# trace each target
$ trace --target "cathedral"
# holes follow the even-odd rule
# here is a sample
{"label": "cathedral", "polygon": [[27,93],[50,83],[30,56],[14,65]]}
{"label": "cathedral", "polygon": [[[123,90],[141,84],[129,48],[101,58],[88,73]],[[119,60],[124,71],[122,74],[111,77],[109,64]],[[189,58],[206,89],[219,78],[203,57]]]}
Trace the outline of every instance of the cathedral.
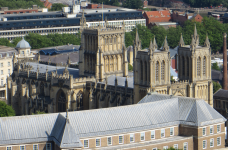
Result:
{"label": "cathedral", "polygon": [[[80,23],[81,25],[81,43],[79,51],[79,67],[74,75],[69,73],[69,69],[67,66],[60,74],[56,66],[56,71],[52,71],[48,70],[48,65],[42,67],[46,67],[46,70],[41,68],[39,64],[39,60],[32,60],[28,59],[24,60],[14,59],[13,75],[7,79],[8,102],[15,110],[17,115],[26,115],[34,113],[37,111],[43,111],[47,113],[84,110],[111,107],[134,104],[138,103],[147,93],[158,92],[156,93],[191,97],[204,99],[208,104],[213,105],[213,86],[211,78],[211,51],[208,36],[203,46],[199,46],[199,36],[195,27],[192,37],[192,41],[190,45],[185,45],[182,35],[180,39],[177,58],[178,58],[178,69],[179,81],[171,83],[170,78],[170,66],[171,60],[167,38],[165,38],[162,48],[158,48],[155,37],[150,43],[149,48],[145,49],[141,49],[141,42],[138,33],[136,32],[133,48],[133,73],[128,71],[127,50],[125,46],[125,37],[124,24],[120,27],[109,26],[107,20],[105,24],[97,27],[87,27],[85,18],[83,13]],[[29,65],[32,63],[37,65]]]}

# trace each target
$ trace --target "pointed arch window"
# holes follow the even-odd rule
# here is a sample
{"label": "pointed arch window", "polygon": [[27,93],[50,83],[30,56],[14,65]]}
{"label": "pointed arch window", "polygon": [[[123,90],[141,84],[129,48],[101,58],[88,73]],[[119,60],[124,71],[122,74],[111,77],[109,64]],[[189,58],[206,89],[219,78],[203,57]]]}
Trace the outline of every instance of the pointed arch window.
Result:
{"label": "pointed arch window", "polygon": [[189,57],[187,57],[187,68],[186,66],[187,72],[187,76],[189,76],[189,67],[190,69],[189,62]]}
{"label": "pointed arch window", "polygon": [[206,57],[204,55],[203,64],[203,76],[206,76]]}
{"label": "pointed arch window", "polygon": [[156,81],[159,81],[159,62],[157,60],[156,65],[156,75],[155,78],[156,76]]}
{"label": "pointed arch window", "polygon": [[182,60],[182,75],[185,76],[185,59],[183,55]]}
{"label": "pointed arch window", "polygon": [[141,69],[141,81],[143,81],[143,65],[142,61],[140,61]]}
{"label": "pointed arch window", "polygon": [[145,63],[144,67],[145,65],[145,81],[147,81],[147,62],[145,60],[144,64]]}
{"label": "pointed arch window", "polygon": [[165,78],[165,64],[164,59],[161,64],[161,80],[164,80]]}
{"label": "pointed arch window", "polygon": [[201,68],[200,67],[201,63],[201,59],[202,58],[198,57],[197,62],[197,76],[200,76]]}

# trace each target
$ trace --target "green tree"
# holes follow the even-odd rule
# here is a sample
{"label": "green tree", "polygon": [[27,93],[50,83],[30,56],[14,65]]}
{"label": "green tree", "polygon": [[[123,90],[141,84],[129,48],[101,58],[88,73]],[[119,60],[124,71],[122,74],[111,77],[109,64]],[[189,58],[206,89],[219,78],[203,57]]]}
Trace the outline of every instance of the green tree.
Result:
{"label": "green tree", "polygon": [[64,7],[68,6],[61,3],[53,3],[52,5],[52,9],[51,7],[50,11],[61,11],[63,7]]}
{"label": "green tree", "polygon": [[222,88],[222,87],[219,82],[217,82],[213,81],[213,93],[214,93],[220,89]]}
{"label": "green tree", "polygon": [[45,112],[41,111],[37,110],[39,111],[36,111],[36,113],[32,113],[32,115],[45,114]]}
{"label": "green tree", "polygon": [[9,46],[13,46],[8,39],[4,38],[0,38],[0,45]]}
{"label": "green tree", "polygon": [[129,71],[133,71],[133,67],[129,62],[128,64],[128,69]]}
{"label": "green tree", "polygon": [[5,102],[1,101],[0,102],[0,117],[13,116],[15,116],[15,112],[13,108],[12,107],[12,106],[6,104]]}
{"label": "green tree", "polygon": [[17,44],[17,43],[23,39],[19,37],[18,37],[14,39],[13,40],[12,44],[15,48]]}
{"label": "green tree", "polygon": [[212,69],[216,70],[221,71],[221,70],[218,65],[217,62],[215,63],[213,63],[211,67]]}
{"label": "green tree", "polygon": [[175,28],[174,27],[170,27],[167,31],[167,39],[168,43],[171,48],[176,48],[174,47],[178,46],[178,44],[180,40],[180,36],[182,32],[182,28],[179,26]]}
{"label": "green tree", "polygon": [[156,38],[156,41],[159,49],[161,47],[165,39],[165,37],[167,34],[167,32],[164,27],[160,26],[153,26],[151,29],[152,34],[154,34]]}
{"label": "green tree", "polygon": [[143,6],[143,4],[141,0],[125,0],[127,1],[123,1],[122,6],[127,8],[136,9],[141,9]]}
{"label": "green tree", "polygon": [[0,7],[8,7],[10,9],[18,9],[22,8],[23,9],[27,9],[32,7],[32,5],[37,5],[39,7],[44,7],[43,3],[39,0],[0,0]]}
{"label": "green tree", "polygon": [[176,81],[173,79],[173,76],[170,76],[170,81],[172,82]]}

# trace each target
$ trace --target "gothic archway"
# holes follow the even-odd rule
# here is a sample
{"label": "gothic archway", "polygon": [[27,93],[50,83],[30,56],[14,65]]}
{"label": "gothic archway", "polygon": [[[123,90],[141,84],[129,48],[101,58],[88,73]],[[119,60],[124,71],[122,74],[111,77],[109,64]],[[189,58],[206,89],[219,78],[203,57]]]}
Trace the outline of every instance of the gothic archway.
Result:
{"label": "gothic archway", "polygon": [[42,81],[40,84],[40,95],[44,96],[44,83]]}
{"label": "gothic archway", "polygon": [[76,96],[77,110],[83,110],[83,95],[82,91],[79,91]]}
{"label": "gothic archway", "polygon": [[66,112],[66,103],[67,103],[65,94],[61,88],[57,93],[56,99],[57,101],[57,112]]}

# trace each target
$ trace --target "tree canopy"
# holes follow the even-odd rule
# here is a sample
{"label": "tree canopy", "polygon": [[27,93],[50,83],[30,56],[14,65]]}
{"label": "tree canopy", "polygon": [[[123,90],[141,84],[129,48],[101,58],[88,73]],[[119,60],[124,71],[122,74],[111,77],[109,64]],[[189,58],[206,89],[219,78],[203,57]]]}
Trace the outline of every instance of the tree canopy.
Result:
{"label": "tree canopy", "polygon": [[221,87],[222,89],[222,87],[219,82],[217,82],[213,81],[213,93],[214,93],[220,89]]}
{"label": "tree canopy", "polygon": [[34,5],[37,5],[39,7],[44,7],[43,3],[39,0],[0,0],[0,7],[8,7],[10,9],[20,9],[20,8],[24,9],[31,8],[33,4]]}
{"label": "tree canopy", "polygon": [[218,6],[219,5],[228,2],[225,0],[183,0],[184,2],[188,4],[192,7],[203,7]]}
{"label": "tree canopy", "polygon": [[[33,49],[37,49],[46,47],[57,46],[71,44],[76,45],[80,45],[80,39],[79,32],[77,35],[69,34],[55,34],[43,35],[32,33],[31,33],[26,36],[25,35],[25,40],[29,43],[32,48]],[[0,45],[8,46],[11,47],[15,47],[17,44],[21,39],[22,38],[15,38],[10,44],[9,40],[8,40],[4,38],[0,38]]]}
{"label": "tree canopy", "polygon": [[143,4],[141,0],[126,0],[125,2],[124,0],[122,6],[128,8],[137,9],[141,9],[143,6]]}
{"label": "tree canopy", "polygon": [[92,3],[102,4],[102,3],[107,5],[120,6],[119,1],[117,0],[92,0]]}
{"label": "tree canopy", "polygon": [[61,11],[63,6],[64,7],[68,6],[60,3],[53,3],[52,5],[52,9],[51,7],[50,11]]}
{"label": "tree canopy", "polygon": [[[168,44],[171,48],[175,48],[178,44],[180,39],[181,32],[183,34],[183,38],[186,45],[190,44],[192,39],[191,36],[193,35],[194,29],[195,24],[196,24],[197,32],[199,36],[200,41],[200,45],[204,45],[205,40],[206,38],[206,34],[208,34],[208,36],[210,43],[212,51],[212,53],[216,53],[217,51],[221,51],[223,46],[223,33],[226,32],[228,33],[228,24],[223,24],[221,23],[217,20],[212,17],[207,17],[203,18],[202,23],[197,22],[193,20],[188,20],[185,22],[183,27],[179,26],[175,28],[171,27],[166,30],[163,27],[159,26],[154,26],[150,29],[146,28],[148,27],[143,27],[139,25],[137,25],[139,36],[142,42],[142,48],[150,47],[149,46],[149,40],[155,36],[153,35],[155,35],[158,47],[160,48],[164,41],[166,35],[167,37]],[[134,29],[130,32],[125,34],[125,42],[126,46],[132,45],[135,38],[135,34],[136,30]]]}
{"label": "tree canopy", "polygon": [[217,62],[215,63],[213,63],[211,67],[212,69],[216,70],[221,71],[221,70],[218,65]]}
{"label": "tree canopy", "polygon": [[13,116],[15,116],[15,112],[12,107],[12,106],[7,105],[5,102],[1,101],[0,102],[0,117]]}

